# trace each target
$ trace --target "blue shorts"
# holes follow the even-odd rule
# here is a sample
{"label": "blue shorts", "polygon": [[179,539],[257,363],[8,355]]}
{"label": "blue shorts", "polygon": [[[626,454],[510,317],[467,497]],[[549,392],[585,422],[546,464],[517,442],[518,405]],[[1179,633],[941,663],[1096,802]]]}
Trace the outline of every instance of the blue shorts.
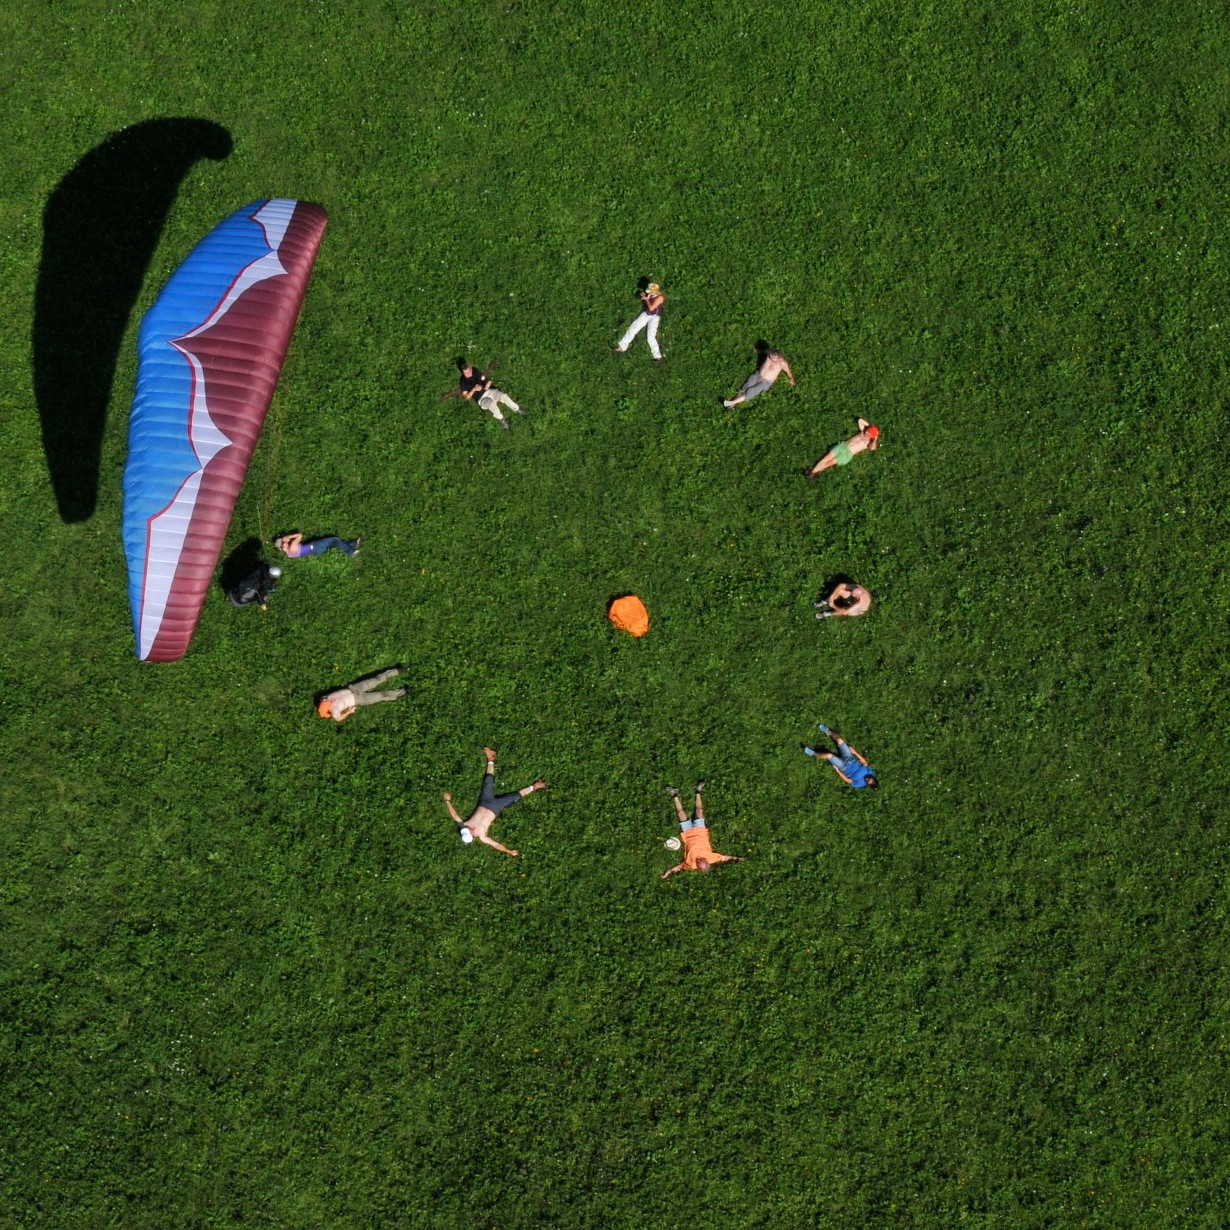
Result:
{"label": "blue shorts", "polygon": [[681,832],[686,832],[693,828],[700,828],[707,827],[704,818],[691,819],[680,822],[680,826]]}

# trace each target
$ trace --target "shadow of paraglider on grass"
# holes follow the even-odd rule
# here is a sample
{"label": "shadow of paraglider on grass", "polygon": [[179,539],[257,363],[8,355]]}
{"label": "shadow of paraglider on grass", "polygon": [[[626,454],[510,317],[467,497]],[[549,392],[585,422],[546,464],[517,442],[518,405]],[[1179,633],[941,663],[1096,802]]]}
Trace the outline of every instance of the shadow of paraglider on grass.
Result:
{"label": "shadow of paraglider on grass", "polygon": [[120,344],[167,216],[187,172],[201,159],[223,160],[234,146],[228,130],[208,119],[168,118],[144,121],[114,134],[83,157],[52,191],[43,213],[43,242],[35,295],[32,341],[33,380],[47,465],[61,520],[69,523],[85,521],[93,514],[97,499],[102,440]]}

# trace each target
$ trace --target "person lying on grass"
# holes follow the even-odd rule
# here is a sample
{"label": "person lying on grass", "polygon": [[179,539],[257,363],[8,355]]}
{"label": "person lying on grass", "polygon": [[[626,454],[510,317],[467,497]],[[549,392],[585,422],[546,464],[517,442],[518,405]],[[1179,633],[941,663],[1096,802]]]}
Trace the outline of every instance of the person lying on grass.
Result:
{"label": "person lying on grass", "polygon": [[702,793],[706,783],[702,780],[695,786],[694,818],[688,818],[681,802],[679,790],[672,786],[667,786],[667,793],[672,800],[678,817],[685,853],[683,861],[661,874],[660,879],[664,880],[683,871],[695,871],[706,873],[719,864],[746,861],[745,858],[715,852],[712,848],[703,808]]}
{"label": "person lying on grass", "polygon": [[806,755],[827,760],[844,782],[855,788],[878,788],[879,784],[874,770],[863,756],[845,742],[836,732],[832,732],[825,724],[820,723],[819,730],[833,740],[838,750],[838,754],[817,750],[805,745],[803,749]]}
{"label": "person lying on grass", "polygon": [[273,540],[273,546],[289,558],[298,558],[320,555],[336,547],[352,558],[360,552],[362,538],[346,539],[333,535],[307,540],[301,532],[278,535]]}
{"label": "person lying on grass", "polygon": [[494,791],[496,751],[489,747],[483,747],[487,762],[478,804],[470,816],[463,821],[454,806],[452,793],[443,791],[443,798],[451,818],[457,826],[462,841],[468,845],[476,839],[508,856],[518,857],[519,851],[504,846],[489,836],[490,826],[503,811],[536,791],[548,789],[548,783],[539,778],[530,785],[512,793],[497,796]]}
{"label": "person lying on grass", "polygon": [[831,468],[848,464],[854,455],[868,449],[874,451],[878,446],[880,429],[864,419],[858,418],[859,433],[835,445],[811,467],[803,471],[807,478],[814,478],[821,472]]}
{"label": "person lying on grass", "polygon": [[463,359],[458,359],[457,363],[460,373],[459,386],[441,396],[442,401],[459,396],[467,400],[477,400],[480,407],[488,412],[507,431],[510,425],[501,412],[500,405],[504,405],[515,413],[525,414],[519,405],[503,391],[493,386],[489,374],[499,366],[499,361],[493,362],[486,372],[479,371]]}
{"label": "person lying on grass", "polygon": [[355,713],[358,707],[398,700],[406,695],[406,688],[401,688],[385,691],[376,690],[383,684],[401,673],[400,667],[392,667],[376,674],[356,681],[344,688],[336,689],[322,697],[317,706],[318,716],[340,723]]}
{"label": "person lying on grass", "polygon": [[757,368],[745,381],[740,390],[733,399],[723,401],[724,407],[729,410],[753,399],[771,387],[778,377],[784,372],[790,382],[791,388],[796,387],[796,382],[789,364],[783,353],[770,347],[767,342],[760,341],[755,345],[759,359]]}
{"label": "person lying on grass", "polygon": [[837,583],[826,598],[822,598],[814,604],[817,609],[816,619],[833,617],[857,617],[865,613],[871,606],[871,594],[863,587],[856,584],[850,584],[843,581]]}

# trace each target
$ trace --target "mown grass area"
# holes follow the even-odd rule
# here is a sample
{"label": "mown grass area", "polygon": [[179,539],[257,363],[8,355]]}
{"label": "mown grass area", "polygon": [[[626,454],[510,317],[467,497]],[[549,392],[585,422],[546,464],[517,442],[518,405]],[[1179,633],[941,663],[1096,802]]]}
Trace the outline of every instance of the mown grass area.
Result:
{"label": "mown grass area", "polygon": [[[577,4],[223,6],[202,1],[159,23],[143,5],[0,6],[8,140],[0,154],[0,513],[11,543],[0,570],[0,661],[9,699],[2,742],[0,1226],[365,1227],[1223,1226],[1227,1177],[1226,708],[1226,108],[1230,35],[1219,13],[1197,5],[1020,6],[652,4],[623,8]],[[264,614],[210,596],[190,655],[171,667],[136,663],[118,527],[138,317],[200,236],[243,202],[269,194],[320,200],[332,217],[282,380],[231,529],[231,544],[289,529],[366,535],[363,556],[295,562]],[[231,133],[233,152],[189,172],[168,215],[117,360],[93,516],[65,524],[51,492],[34,394],[32,334],[45,205],[65,175],[113,133],[164,116],[209,119]],[[455,841],[439,793],[477,794],[484,742],[501,749],[501,786],[553,782],[495,826],[518,860]],[[706,777],[714,844],[749,863],[659,884],[672,815],[662,787]],[[315,694],[398,661],[413,695],[336,727],[312,714]],[[641,275],[664,283],[666,363],[612,353]],[[527,408],[507,434],[473,406],[438,401],[464,351]],[[880,769],[879,793],[850,791],[797,750],[825,720]],[[725,415],[761,337],[783,347],[800,381]],[[808,485],[799,474],[864,414],[883,427],[882,449]],[[852,573],[876,595],[866,619],[816,623],[810,603],[833,573]],[[605,603],[632,589],[648,602],[654,628],[639,642],[609,630]]]}

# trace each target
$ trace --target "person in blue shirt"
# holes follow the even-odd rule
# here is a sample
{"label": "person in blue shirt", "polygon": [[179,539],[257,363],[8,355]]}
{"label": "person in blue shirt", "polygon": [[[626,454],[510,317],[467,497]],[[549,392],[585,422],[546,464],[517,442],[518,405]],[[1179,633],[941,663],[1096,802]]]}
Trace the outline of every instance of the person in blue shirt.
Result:
{"label": "person in blue shirt", "polygon": [[878,788],[879,783],[875,775],[875,771],[861,754],[847,744],[836,732],[832,732],[825,724],[820,723],[819,730],[833,740],[838,750],[836,754],[815,749],[809,746],[803,748],[806,755],[826,759],[842,779],[854,788]]}

